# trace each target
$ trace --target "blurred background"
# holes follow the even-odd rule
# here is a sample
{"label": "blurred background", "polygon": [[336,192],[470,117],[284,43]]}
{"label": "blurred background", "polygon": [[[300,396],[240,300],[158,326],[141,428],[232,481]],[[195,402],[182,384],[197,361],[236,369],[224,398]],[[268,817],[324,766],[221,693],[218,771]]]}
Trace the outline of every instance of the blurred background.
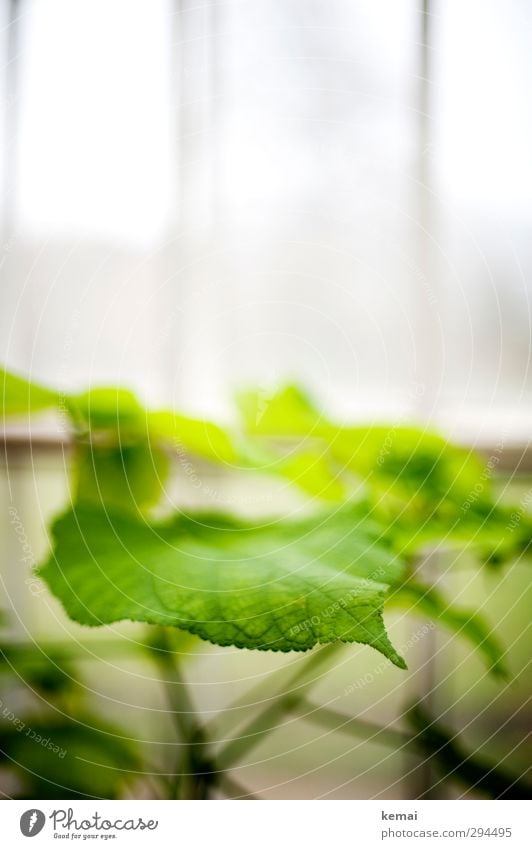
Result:
{"label": "blurred background", "polygon": [[[229,420],[234,391],[251,383],[272,391],[289,379],[309,387],[327,411],[341,420],[418,422],[498,456],[498,474],[525,501],[529,490],[532,377],[530,370],[532,71],[532,7],[524,0],[417,0],[226,0],[1,0],[0,361],[8,368],[67,391],[98,383],[127,385],[146,401]],[[144,631],[126,625],[89,635],[68,622],[57,604],[29,578],[32,564],[47,550],[44,522],[66,502],[65,449],[56,425],[44,425],[35,439],[27,432],[5,437],[1,496],[2,586],[12,639],[40,640],[70,636],[91,646],[72,672],[91,711],[119,720],[161,758],[171,731],[153,670],[137,659],[103,657],[98,643],[125,634],[125,644],[142,642]],[[493,682],[459,639],[432,635],[405,651],[411,672],[388,669],[366,686],[348,690],[368,669],[368,648],[347,649],[322,687],[321,699],[390,722],[401,700],[428,687],[447,722],[468,730],[471,745],[496,757],[526,760],[527,713],[527,567],[517,563],[502,579],[440,564],[445,588],[466,605],[486,597],[486,614],[512,649],[513,687]],[[404,754],[336,736],[301,721],[288,723],[242,770],[241,780],[268,798],[413,797],[419,790],[420,774]],[[191,650],[189,673],[201,709],[214,713],[238,691],[288,659],[199,646]],[[29,698],[52,699],[19,674],[4,702],[23,706]],[[251,503],[245,483],[230,475],[214,482],[247,510]],[[421,625],[402,616],[389,622],[398,645],[407,645]],[[14,794],[21,780],[8,765],[0,769],[1,792]],[[15,504],[25,540],[7,512]],[[463,793],[449,781],[435,795]],[[57,708],[63,716],[76,713],[68,699]],[[183,500],[193,498],[182,478]],[[141,784],[128,793],[151,793]]]}

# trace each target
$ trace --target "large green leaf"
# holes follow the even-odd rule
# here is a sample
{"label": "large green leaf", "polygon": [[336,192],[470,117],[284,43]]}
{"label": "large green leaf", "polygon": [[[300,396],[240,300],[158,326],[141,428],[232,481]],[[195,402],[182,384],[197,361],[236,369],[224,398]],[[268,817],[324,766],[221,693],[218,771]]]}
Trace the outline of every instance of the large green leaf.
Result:
{"label": "large green leaf", "polygon": [[179,516],[168,523],[153,525],[81,506],[58,520],[53,527],[54,552],[40,572],[71,617],[82,624],[95,625],[126,619],[178,626],[214,643],[254,649],[307,650],[318,644],[338,641],[367,643],[380,651],[398,666],[406,666],[388,639],[383,622],[383,599],[390,584],[399,580],[403,567],[372,526],[348,509],[298,522],[276,522],[258,528],[223,516]]}

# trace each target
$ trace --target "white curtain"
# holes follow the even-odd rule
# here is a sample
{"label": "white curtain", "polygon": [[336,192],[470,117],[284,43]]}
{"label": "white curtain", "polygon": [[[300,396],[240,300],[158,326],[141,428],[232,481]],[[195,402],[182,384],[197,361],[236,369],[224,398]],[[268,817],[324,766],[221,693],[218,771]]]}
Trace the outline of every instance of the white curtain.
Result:
{"label": "white curtain", "polygon": [[421,5],[410,0],[245,0],[200,4],[186,0],[21,0],[11,4],[11,25],[5,29],[4,226],[0,304],[1,358],[10,366],[65,386],[117,381],[134,387],[151,403],[171,403],[195,411],[225,416],[234,388],[252,382],[273,388],[288,379],[302,381],[339,415],[370,419],[420,416],[459,434],[497,438],[502,430],[523,438],[532,422],[529,291],[532,112],[529,97],[532,63],[527,47],[532,11],[525,2],[431,2],[427,115],[419,114],[422,61]]}

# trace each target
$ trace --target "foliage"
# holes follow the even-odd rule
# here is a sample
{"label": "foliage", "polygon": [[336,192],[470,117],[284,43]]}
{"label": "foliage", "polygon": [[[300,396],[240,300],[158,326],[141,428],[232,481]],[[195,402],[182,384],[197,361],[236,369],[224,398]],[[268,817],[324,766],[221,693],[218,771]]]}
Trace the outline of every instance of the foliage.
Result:
{"label": "foliage", "polygon": [[[55,405],[67,410],[76,444],[72,475],[74,507],[53,526],[54,551],[40,572],[73,619],[92,625],[127,619],[173,625],[222,645],[279,650],[308,649],[320,642],[355,641],[370,644],[400,666],[405,664],[388,642],[382,619],[384,599],[411,599],[417,586],[416,605],[481,646],[494,671],[502,671],[499,649],[486,626],[471,613],[450,613],[448,604],[431,590],[409,580],[404,558],[443,532],[437,528],[462,503],[484,469],[478,457],[435,436],[413,428],[339,427],[326,420],[300,390],[289,386],[270,399],[265,407],[255,392],[240,397],[247,440],[236,440],[215,424],[166,411],[149,412],[130,391],[120,388],[97,388],[78,394],[59,394],[4,372],[4,411],[17,414]],[[323,490],[329,500],[337,482],[355,471],[365,484],[362,496],[353,485],[346,507],[335,506],[298,521],[282,520],[254,526],[224,515],[177,515],[160,524],[149,521],[147,511],[161,500],[170,471],[169,445],[221,463],[239,461],[250,466],[255,451],[276,452],[273,469],[316,493],[316,483],[323,478]],[[323,467],[309,458],[308,442],[320,441],[319,458],[326,456],[327,481]],[[471,530],[459,523],[452,531],[453,541],[470,542]],[[299,444],[284,453],[270,439],[298,438]],[[483,511],[496,509],[486,485],[479,499]],[[490,521],[481,539],[494,532]],[[419,514],[430,517],[418,528]],[[267,436],[268,445],[256,447]]]}
{"label": "foliage", "polygon": [[[461,609],[423,578],[417,568],[423,553],[449,546],[474,554],[481,566],[505,562],[528,551],[532,534],[532,522],[522,509],[499,504],[492,483],[494,467],[476,453],[412,425],[339,425],[328,419],[298,387],[288,386],[266,399],[256,390],[239,396],[240,424],[232,433],[213,423],[166,410],[150,411],[127,389],[103,387],[76,394],[59,393],[0,370],[3,416],[28,417],[47,409],[66,415],[72,440],[71,508],[51,525],[52,552],[38,571],[73,620],[91,627],[127,619],[160,626],[165,652],[155,651],[155,659],[175,681],[170,700],[183,693],[179,670],[160,660],[176,653],[165,625],[218,644],[260,650],[304,651],[322,644],[361,643],[371,646],[400,668],[407,665],[388,638],[383,617],[387,607],[398,607],[427,616],[476,646],[494,675],[508,675],[503,651],[489,625],[474,611]],[[312,497],[301,518],[264,519],[255,525],[236,516],[202,512],[176,512],[161,521],[157,513],[164,501],[175,455],[283,476]],[[194,737],[188,774],[199,775],[213,770],[210,753],[202,751],[202,729],[179,726],[183,738]],[[107,777],[113,774],[113,758],[130,765],[136,753],[113,743],[107,750]],[[25,757],[20,740],[4,727],[0,742],[12,760]],[[48,696],[68,684],[48,666]],[[206,792],[206,780],[175,790],[182,795]],[[275,701],[271,716],[275,718],[294,705]],[[73,793],[85,793],[73,767]],[[54,732],[59,739],[73,730],[58,723]],[[99,722],[98,740],[114,733]],[[76,737],[80,745],[92,745],[86,731]],[[117,786],[102,779],[105,792],[112,796]],[[37,675],[37,670],[26,664],[24,675]]]}
{"label": "foliage", "polygon": [[74,671],[73,660],[63,648],[0,641],[0,686],[2,690],[9,688],[11,693],[19,691],[15,704],[20,704],[15,713],[0,697],[0,763],[9,773],[14,783],[14,795],[19,798],[41,799],[68,798],[119,798],[129,778],[128,772],[133,774],[141,768],[142,760],[136,744],[128,738],[127,732],[87,708],[84,704],[82,687]]}
{"label": "foliage", "polygon": [[220,645],[288,651],[309,649],[318,643],[359,641],[373,646],[399,666],[405,665],[387,639],[382,617],[385,594],[392,581],[398,581],[403,566],[372,528],[346,510],[296,522],[280,521],[257,527],[228,517],[209,514],[177,517],[168,522],[151,525],[108,512],[78,508],[59,519],[53,527],[54,555],[39,572],[64,605],[71,618],[90,626],[126,619],[177,626]]}
{"label": "foliage", "polygon": [[[532,519],[518,507],[519,523],[515,523],[516,507],[502,505],[495,496],[493,480],[500,457],[483,458],[472,450],[451,443],[439,435],[416,426],[399,424],[359,426],[344,426],[331,422],[298,387],[285,386],[263,403],[260,390],[248,391],[239,396],[239,405],[245,430],[271,454],[271,461],[278,472],[287,476],[303,489],[327,498],[366,497],[374,520],[380,522],[392,539],[396,550],[406,556],[414,556],[430,547],[467,549],[485,561],[499,562],[527,551],[532,539]],[[308,456],[313,471],[302,475],[294,458]]]}

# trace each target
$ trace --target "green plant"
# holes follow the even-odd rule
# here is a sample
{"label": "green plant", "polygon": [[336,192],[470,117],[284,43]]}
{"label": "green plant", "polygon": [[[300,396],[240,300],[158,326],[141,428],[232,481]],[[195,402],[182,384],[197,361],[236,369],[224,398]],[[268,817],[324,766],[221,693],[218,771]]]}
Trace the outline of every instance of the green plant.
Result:
{"label": "green plant", "polygon": [[[129,732],[88,707],[75,664],[90,655],[81,645],[52,642],[37,644],[0,638],[0,764],[5,772],[12,796],[40,799],[60,798],[66,794],[71,798],[85,798],[96,795],[106,798],[119,798],[143,768],[143,755]],[[127,645],[115,641],[98,647],[112,657],[127,651]],[[9,701],[3,694],[9,692]]]}
{"label": "green plant", "polygon": [[[205,797],[222,787],[231,795],[246,795],[228,774],[230,767],[275,726],[280,716],[297,710],[306,698],[307,686],[343,643],[365,643],[401,669],[407,665],[388,637],[383,618],[385,605],[420,611],[478,647],[494,676],[508,676],[505,654],[486,622],[473,611],[457,608],[418,573],[419,557],[429,548],[456,547],[477,558],[480,568],[493,568],[529,549],[532,525],[524,509],[499,504],[483,458],[419,428],[389,425],[363,427],[341,426],[326,419],[297,387],[287,387],[264,401],[260,392],[248,392],[239,397],[240,422],[233,434],[212,423],[165,411],[147,411],[130,391],[98,387],[85,393],[67,395],[32,384],[7,372],[0,372],[4,416],[30,417],[50,407],[66,417],[74,447],[71,470],[71,508],[51,524],[52,552],[37,571],[73,620],[94,627],[126,619],[155,625],[149,651],[166,684],[180,745],[170,793],[181,798]],[[238,737],[214,754],[209,730],[198,721],[184,680],[176,634],[187,632],[215,644],[257,650],[313,652]],[[173,458],[188,455],[215,463],[284,477],[312,496],[314,510],[295,519],[269,517],[258,523],[210,511],[170,511],[165,495]],[[442,740],[435,732],[423,735],[418,729],[411,742]],[[373,729],[354,723],[362,735]],[[276,692],[271,681],[265,691]]]}

